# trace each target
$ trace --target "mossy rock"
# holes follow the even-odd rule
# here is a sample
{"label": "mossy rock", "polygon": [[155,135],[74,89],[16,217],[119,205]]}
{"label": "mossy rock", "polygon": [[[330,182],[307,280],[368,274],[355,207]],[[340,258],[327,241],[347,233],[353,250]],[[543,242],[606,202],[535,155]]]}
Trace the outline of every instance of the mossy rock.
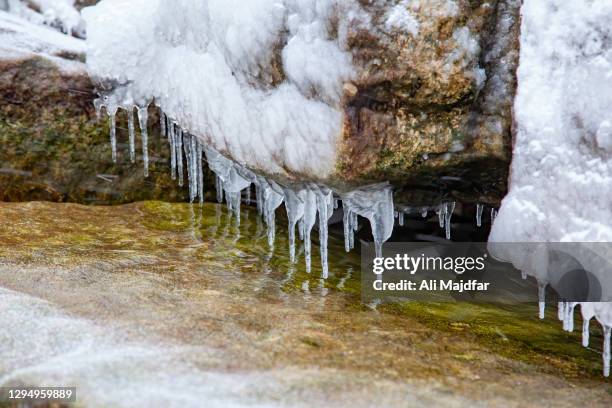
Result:
{"label": "mossy rock", "polygon": [[[118,162],[112,163],[108,120],[97,121],[93,106],[94,90],[83,65],[75,72],[64,72],[49,60],[39,57],[15,61],[0,61],[0,99],[4,101],[0,107],[0,200],[7,201],[43,200],[48,201],[105,204],[114,204],[153,199],[176,201],[188,201],[188,189],[179,187],[176,181],[171,179],[169,167],[169,145],[160,135],[156,109],[150,109],[149,132],[150,177],[145,178],[139,137],[137,137],[137,157],[135,163],[130,163],[126,114],[122,111],[118,116]],[[206,186],[214,186],[211,174],[205,169]],[[79,61],[83,56],[68,56]]]}

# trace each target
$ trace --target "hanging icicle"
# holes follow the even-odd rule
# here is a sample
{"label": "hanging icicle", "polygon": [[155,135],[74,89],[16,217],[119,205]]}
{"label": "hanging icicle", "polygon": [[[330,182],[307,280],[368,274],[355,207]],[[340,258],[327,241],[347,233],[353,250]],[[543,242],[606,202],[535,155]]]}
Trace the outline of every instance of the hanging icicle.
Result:
{"label": "hanging icicle", "polygon": [[[184,178],[183,155],[183,139],[184,137],[182,129],[178,127],[176,135],[176,145],[175,143],[176,153],[177,167],[178,183],[179,187],[183,187],[184,183]],[[190,184],[190,191],[192,186]],[[187,139],[191,139],[190,137]]]}
{"label": "hanging icicle", "polygon": [[333,212],[333,196],[331,191],[326,189],[320,188],[317,194],[317,204],[319,215],[319,227],[320,249],[322,268],[322,277],[327,280],[328,274],[328,252],[327,248],[328,244],[328,221]]}
{"label": "hanging icicle", "polygon": [[451,220],[454,210],[455,210],[456,202],[450,202],[452,203],[447,203],[445,206],[445,215],[444,219],[445,227],[446,239],[449,240],[451,239]]}
{"label": "hanging icicle", "polygon": [[116,126],[116,120],[117,106],[109,109],[107,106],[107,110],[110,120],[110,136],[112,155],[112,161],[117,164],[117,149]]}
{"label": "hanging icicle", "polygon": [[147,128],[148,120],[148,109],[146,105],[142,107],[138,107],[137,113],[138,115],[139,124],[141,135],[142,147],[144,170],[144,176],[145,178],[149,176],[149,164],[148,141],[148,132]]}
{"label": "hanging icicle", "polygon": [[482,225],[482,216],[484,208],[484,205],[482,204],[477,204],[476,215],[476,223],[477,227],[481,227]]}
{"label": "hanging icicle", "polygon": [[164,112],[163,112],[160,107],[160,136],[165,138],[167,129],[166,128],[166,116]]}
{"label": "hanging icicle", "polygon": [[305,205],[302,199],[304,195],[303,190],[295,190],[291,188],[284,188],[284,200],[287,213],[288,221],[289,248],[290,252],[290,263],[296,263],[296,256],[295,254],[296,250],[295,246],[296,238],[296,226],[299,220],[304,217],[304,213]]}
{"label": "hanging icicle", "polygon": [[129,146],[130,159],[131,163],[135,163],[136,158],[135,151],[135,131],[134,116],[133,109],[130,108],[126,110],[127,114],[128,122]]}
{"label": "hanging icicle", "polygon": [[539,314],[539,318],[544,320],[545,316],[545,296],[547,283],[538,281],[538,294]]}

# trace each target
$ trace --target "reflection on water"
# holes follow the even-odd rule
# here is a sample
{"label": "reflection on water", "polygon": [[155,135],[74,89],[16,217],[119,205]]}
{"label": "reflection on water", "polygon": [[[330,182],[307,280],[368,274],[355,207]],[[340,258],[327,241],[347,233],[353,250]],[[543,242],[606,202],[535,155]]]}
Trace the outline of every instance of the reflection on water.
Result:
{"label": "reflection on water", "polygon": [[[578,343],[559,330],[556,322],[539,323],[535,309],[520,314],[479,306],[443,305],[379,307],[376,314],[359,302],[360,269],[358,252],[345,253],[342,237],[329,236],[330,275],[324,281],[318,268],[306,273],[303,248],[297,248],[298,263],[289,262],[289,245],[280,211],[274,250],[269,249],[265,227],[253,209],[243,208],[240,226],[222,205],[196,206],[150,202],[117,207],[91,207],[46,203],[0,204],[0,362],[0,383],[20,382],[47,385],[77,385],[81,400],[88,406],[152,406],[221,406],[374,406],[475,406],[474,398],[488,402],[487,406],[511,406],[515,399],[536,404],[555,400],[555,406],[570,406],[577,401],[589,401],[590,406],[607,406],[609,396],[600,383],[598,354],[585,355]],[[593,379],[586,387],[571,385],[552,370],[545,374],[532,367],[525,371],[525,357],[536,362],[543,360],[555,370],[566,370],[564,361],[570,361],[574,371],[592,365]],[[500,335],[476,337],[475,332],[489,329],[506,337],[502,344],[495,343]],[[470,320],[463,319],[460,333],[448,324],[470,315]],[[504,350],[516,354],[521,361],[497,355]],[[537,349],[529,349],[524,344],[541,339]],[[523,383],[522,394],[516,397],[516,381]],[[477,378],[490,378],[485,387]]]}

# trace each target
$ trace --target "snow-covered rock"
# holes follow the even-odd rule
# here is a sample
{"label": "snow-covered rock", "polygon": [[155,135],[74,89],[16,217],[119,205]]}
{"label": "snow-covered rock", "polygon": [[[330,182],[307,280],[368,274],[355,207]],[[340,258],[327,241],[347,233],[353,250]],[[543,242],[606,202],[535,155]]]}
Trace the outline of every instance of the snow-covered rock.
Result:
{"label": "snow-covered rock", "polygon": [[[516,135],[509,193],[503,202],[490,236],[491,242],[612,242],[612,152],[610,148],[612,105],[612,2],[605,0],[525,0],[522,10],[521,57],[518,73],[518,93],[515,104]],[[503,257],[544,282],[549,281],[547,262],[540,262],[545,259],[533,244],[524,244],[523,250],[509,251]],[[612,304],[601,304],[596,307],[596,316],[607,329],[607,353],[604,357],[609,367],[609,344]],[[571,254],[583,265],[589,264],[590,252]]]}
{"label": "snow-covered rock", "polygon": [[85,74],[84,62],[86,49],[84,41],[60,33],[49,28],[37,25],[12,14],[0,11],[0,60],[14,62],[37,57],[50,61],[65,73],[72,73]]}
{"label": "snow-covered rock", "polygon": [[[128,106],[155,103],[181,127],[240,164],[277,179],[320,181],[335,186],[360,184],[387,179],[405,185],[432,187],[446,193],[465,190],[465,182],[455,186],[437,183],[443,175],[478,179],[479,190],[469,185],[467,195],[474,200],[489,193],[498,199],[505,187],[510,141],[510,109],[514,86],[513,68],[518,57],[516,19],[519,1],[499,0],[476,5],[466,0],[364,2],[353,0],[288,0],[220,1],[103,0],[97,6],[82,11],[88,27],[88,66],[90,74],[108,91],[113,90],[111,105]],[[499,171],[483,171],[485,161],[496,160]]]}
{"label": "snow-covered rock", "polygon": [[84,39],[85,33],[85,25],[75,4],[75,0],[0,0],[0,9],[16,15],[35,24],[48,26],[69,35],[74,35]]}

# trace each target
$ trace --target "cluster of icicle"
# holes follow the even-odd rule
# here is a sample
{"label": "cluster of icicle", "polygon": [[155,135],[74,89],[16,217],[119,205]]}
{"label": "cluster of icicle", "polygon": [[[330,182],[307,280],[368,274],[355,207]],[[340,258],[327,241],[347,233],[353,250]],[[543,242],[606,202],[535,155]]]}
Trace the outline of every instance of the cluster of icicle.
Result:
{"label": "cluster of icicle", "polygon": [[[285,185],[256,174],[247,168],[225,157],[213,148],[202,144],[198,138],[185,131],[160,109],[160,125],[162,137],[167,137],[171,152],[171,174],[173,179],[178,179],[179,186],[184,186],[184,169],[186,165],[191,202],[199,198],[200,203],[204,201],[203,164],[203,155],[216,177],[216,194],[218,202],[226,201],[228,208],[240,223],[240,206],[244,198],[247,204],[251,204],[251,186],[255,187],[257,208],[267,225],[269,246],[273,249],[275,238],[275,211],[284,202],[288,218],[290,259],[296,263],[296,226],[300,238],[304,243],[305,260],[307,271],[311,271],[311,231],[318,220],[322,277],[327,278],[329,269],[327,252],[328,230],[328,221],[342,200],[345,246],[347,252],[354,248],[354,235],[358,228],[358,215],[369,220],[374,240],[376,256],[382,256],[382,245],[391,237],[396,217],[400,226],[404,226],[404,215],[415,210],[406,206],[394,211],[392,187],[386,183],[365,187],[345,193],[334,194],[329,187],[313,183]],[[129,104],[120,104],[117,97],[107,95],[95,100],[94,105],[99,120],[104,108],[110,120],[110,138],[113,162],[117,162],[117,145],[116,120],[119,109],[127,111],[130,160],[136,162],[134,110],[136,110],[142,140],[144,175],[148,178],[149,168],[147,121],[148,123],[148,107]],[[445,229],[447,239],[451,239],[451,220],[455,207],[455,202],[446,202],[434,208],[424,207],[419,209],[423,217],[427,217],[431,209],[439,216],[440,227]],[[482,225],[483,205],[478,205],[476,221],[478,226]],[[493,209],[490,217],[494,218],[495,210]]]}
{"label": "cluster of icicle", "polygon": [[[575,307],[579,305],[582,317],[582,343],[583,347],[589,347],[590,335],[590,329],[589,331],[590,322],[594,317],[600,320],[603,333],[603,352],[602,356],[603,362],[603,374],[606,378],[610,376],[611,351],[611,342],[612,326],[605,324],[606,318],[610,319],[610,304],[603,302],[563,302],[558,302],[558,319],[563,322],[563,329],[568,332],[574,332],[574,319]],[[546,285],[539,283],[539,292],[540,318],[544,320],[544,294]]]}
{"label": "cluster of icicle", "polygon": [[[289,223],[290,259],[296,263],[296,226],[300,238],[304,243],[306,269],[311,271],[311,232],[318,218],[322,277],[327,278],[329,269],[327,252],[328,222],[338,204],[338,200],[342,199],[345,216],[345,233],[348,251],[354,246],[354,232],[358,229],[357,216],[361,215],[370,221],[378,254],[382,254],[382,245],[391,235],[394,223],[394,211],[392,189],[388,184],[374,186],[335,196],[331,189],[314,183],[283,185],[253,172],[247,168],[225,157],[213,148],[202,144],[198,138],[185,131],[161,110],[160,115],[161,136],[167,137],[171,151],[171,172],[173,180],[178,178],[178,184],[183,187],[184,169],[186,165],[191,203],[198,198],[201,203],[204,199],[203,166],[204,155],[209,167],[216,176],[216,190],[218,202],[226,200],[228,208],[240,223],[240,208],[243,198],[250,204],[251,200],[251,186],[255,187],[257,208],[267,225],[269,246],[273,249],[275,238],[275,211],[284,201]],[[119,109],[127,111],[131,162],[135,162],[135,136],[134,109],[136,109],[142,140],[145,178],[148,176],[148,158],[147,107],[116,103],[117,97],[104,96],[93,101],[99,119],[104,108],[110,120],[110,137],[113,161],[117,162],[117,145],[116,120]]]}
{"label": "cluster of icicle", "polygon": [[[239,225],[241,202],[251,203],[251,185],[255,187],[257,209],[267,225],[269,247],[273,249],[275,240],[275,212],[284,202],[288,219],[290,261],[296,263],[296,226],[299,238],[304,244],[306,271],[311,272],[311,232],[318,220],[322,277],[327,279],[329,270],[327,253],[328,231],[328,221],[342,200],[345,246],[347,252],[354,248],[359,215],[369,220],[374,240],[376,256],[381,258],[383,244],[391,237],[396,217],[400,226],[404,225],[405,215],[418,210],[425,219],[431,210],[437,214],[440,228],[444,228],[447,240],[451,238],[451,221],[456,202],[445,202],[434,208],[426,207],[418,208],[402,207],[394,208],[392,188],[386,183],[365,187],[346,193],[335,193],[329,188],[313,183],[284,185],[257,174],[224,156],[211,147],[203,145],[197,137],[183,130],[176,122],[160,111],[161,137],[167,137],[171,152],[171,174],[173,179],[178,179],[179,186],[184,186],[184,171],[186,166],[191,203],[198,199],[201,204],[204,199],[203,164],[204,157],[216,177],[216,194],[219,204],[225,200]],[[127,112],[128,124],[130,160],[136,162],[134,110],[136,110],[142,141],[144,168],[144,176],[148,177],[148,156],[147,107],[130,105],[126,107],[114,103],[107,97],[93,101],[99,119],[104,107],[110,120],[110,136],[113,162],[117,160],[116,116],[120,108]],[[583,344],[586,348],[589,343],[589,321],[600,312],[597,303],[581,303],[583,322]],[[576,302],[559,302],[559,316],[565,330],[573,332],[573,315]],[[604,325],[604,376],[610,376],[610,339],[611,327]],[[544,318],[545,292],[546,284],[539,284],[540,318]],[[478,203],[476,211],[476,225],[481,227],[484,205]],[[491,224],[497,215],[497,209],[491,208]]]}

